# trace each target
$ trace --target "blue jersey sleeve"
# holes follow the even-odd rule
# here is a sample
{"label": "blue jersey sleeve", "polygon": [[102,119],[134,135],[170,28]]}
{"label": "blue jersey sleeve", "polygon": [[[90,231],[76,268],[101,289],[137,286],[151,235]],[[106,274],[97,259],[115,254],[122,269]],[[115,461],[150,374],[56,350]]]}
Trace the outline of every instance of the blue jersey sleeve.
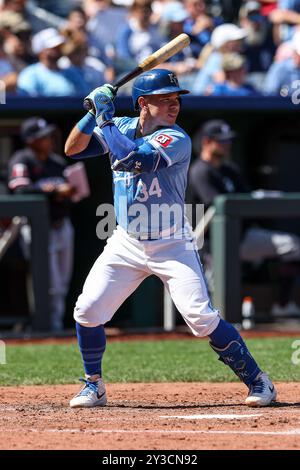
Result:
{"label": "blue jersey sleeve", "polygon": [[191,153],[191,140],[189,136],[178,126],[174,126],[173,128],[167,128],[160,131],[156,131],[151,137],[148,142],[159,152],[161,156],[167,163],[168,167],[175,164],[182,163],[186,163],[186,161],[190,159]]}

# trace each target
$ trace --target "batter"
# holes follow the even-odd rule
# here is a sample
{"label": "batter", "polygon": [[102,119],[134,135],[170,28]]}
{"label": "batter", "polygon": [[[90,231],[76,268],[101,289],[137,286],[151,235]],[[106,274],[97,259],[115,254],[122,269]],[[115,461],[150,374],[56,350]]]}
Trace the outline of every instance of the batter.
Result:
{"label": "batter", "polygon": [[105,387],[102,377],[101,364],[106,342],[104,327],[124,301],[147,276],[154,274],[160,278],[168,290],[176,306],[195,336],[210,338],[210,344],[221,360],[231,368],[250,390],[245,402],[249,406],[266,406],[276,399],[276,391],[267,374],[261,371],[237,330],[230,324],[222,319],[218,311],[212,307],[193,235],[185,216],[184,198],[191,153],[191,140],[184,130],[175,124],[179,113],[181,96],[189,91],[181,88],[174,73],[164,69],[156,69],[138,76],[133,85],[132,94],[134,108],[139,111],[139,118],[114,118],[114,88],[107,84],[94,90],[88,97],[94,103],[94,110],[83,117],[72,130],[66,142],[65,153],[75,159],[97,156],[108,152],[113,173],[115,210],[118,225],[103,251],[90,271],[76,304],[74,313],[79,347],[81,352],[85,371],[84,387],[70,402],[71,407],[84,407],[105,406],[107,401]]}

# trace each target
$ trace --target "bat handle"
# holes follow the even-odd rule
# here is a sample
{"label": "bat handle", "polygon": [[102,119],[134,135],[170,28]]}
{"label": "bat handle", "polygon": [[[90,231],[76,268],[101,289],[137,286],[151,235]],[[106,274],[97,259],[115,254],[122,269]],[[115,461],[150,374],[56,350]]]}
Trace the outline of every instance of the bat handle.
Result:
{"label": "bat handle", "polygon": [[[95,109],[93,101],[89,98],[85,98],[83,102],[83,106],[86,111],[90,111],[94,113],[95,115]],[[119,86],[115,85],[114,88],[114,99],[116,95],[118,90]]]}

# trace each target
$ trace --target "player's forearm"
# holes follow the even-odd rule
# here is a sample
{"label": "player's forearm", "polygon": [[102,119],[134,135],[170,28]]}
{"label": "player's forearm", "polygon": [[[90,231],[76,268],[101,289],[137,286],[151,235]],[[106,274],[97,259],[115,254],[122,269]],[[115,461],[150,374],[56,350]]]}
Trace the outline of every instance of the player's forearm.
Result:
{"label": "player's forearm", "polygon": [[65,144],[65,155],[70,156],[79,153],[86,149],[91,139],[92,134],[94,129],[96,125],[95,118],[91,113],[87,113],[74,127],[68,137]]}
{"label": "player's forearm", "polygon": [[91,135],[88,135],[81,132],[76,125],[72,130],[67,139],[65,145],[65,150],[64,148],[65,153],[67,156],[71,156],[79,153],[86,149],[91,139]]}

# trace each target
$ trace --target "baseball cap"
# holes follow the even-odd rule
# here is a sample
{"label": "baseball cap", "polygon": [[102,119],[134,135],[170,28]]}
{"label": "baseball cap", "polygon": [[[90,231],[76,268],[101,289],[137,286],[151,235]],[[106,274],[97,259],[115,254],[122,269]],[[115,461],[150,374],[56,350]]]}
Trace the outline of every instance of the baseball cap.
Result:
{"label": "baseball cap", "polygon": [[162,13],[161,17],[162,21],[167,22],[181,22],[185,20],[188,16],[188,13],[184,7],[181,2],[175,1],[170,3],[167,3]]}
{"label": "baseball cap", "polygon": [[226,122],[222,120],[212,120],[208,121],[202,126],[201,131],[201,137],[206,137],[219,141],[228,141],[232,139],[236,134]]}
{"label": "baseball cap", "polygon": [[222,55],[222,69],[226,72],[237,70],[241,69],[245,64],[245,59],[241,54],[235,53],[227,53]]}
{"label": "baseball cap", "polygon": [[260,3],[254,0],[252,0],[245,2],[241,7],[239,12],[239,16],[242,17],[251,17],[256,14],[260,16],[260,13],[261,7]]}
{"label": "baseball cap", "polygon": [[27,143],[33,142],[35,140],[49,135],[55,130],[55,126],[51,124],[48,124],[46,120],[40,117],[32,117],[27,119],[22,123],[21,128],[21,136],[23,140]]}
{"label": "baseball cap", "polygon": [[240,40],[247,37],[247,33],[244,29],[240,28],[234,24],[228,23],[216,27],[213,32],[211,38],[211,43],[214,48],[218,49],[226,43],[230,41]]}
{"label": "baseball cap", "polygon": [[41,52],[46,49],[50,49],[61,45],[65,42],[65,38],[54,28],[49,28],[42,30],[34,35],[32,39],[32,47],[33,53],[38,55]]}

